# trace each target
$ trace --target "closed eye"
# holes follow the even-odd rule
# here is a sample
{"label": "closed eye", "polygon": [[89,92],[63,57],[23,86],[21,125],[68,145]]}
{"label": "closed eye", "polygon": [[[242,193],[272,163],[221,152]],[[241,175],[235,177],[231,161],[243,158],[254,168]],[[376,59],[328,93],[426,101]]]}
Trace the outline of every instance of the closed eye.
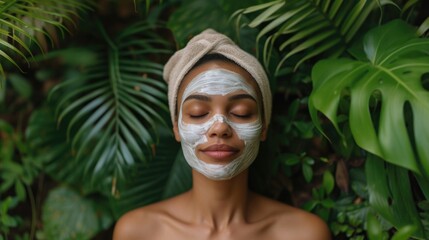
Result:
{"label": "closed eye", "polygon": [[208,113],[205,113],[201,114],[189,114],[190,118],[192,118],[197,119],[202,118],[208,115]]}
{"label": "closed eye", "polygon": [[250,114],[240,114],[232,113],[230,114],[234,116],[234,117],[246,119],[252,117],[252,116],[251,112]]}

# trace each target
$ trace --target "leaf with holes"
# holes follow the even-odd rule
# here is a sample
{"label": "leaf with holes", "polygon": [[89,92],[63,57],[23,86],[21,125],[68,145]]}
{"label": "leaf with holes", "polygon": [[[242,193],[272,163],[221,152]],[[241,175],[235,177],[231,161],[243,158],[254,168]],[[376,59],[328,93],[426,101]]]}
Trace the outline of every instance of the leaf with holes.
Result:
{"label": "leaf with holes", "polygon": [[[429,176],[429,149],[426,145],[429,141],[429,125],[426,121],[429,117],[429,91],[423,87],[422,77],[429,72],[429,39],[417,38],[416,30],[401,20],[394,20],[367,33],[363,41],[367,61],[360,61],[348,59],[333,59],[323,60],[317,63],[312,70],[313,90],[309,100],[309,106],[312,118],[316,125],[321,129],[320,121],[317,116],[318,111],[324,114],[340,132],[338,124],[338,110],[339,102],[345,94],[350,96],[349,124],[355,141],[359,146],[391,163],[395,164],[424,175]],[[374,107],[374,102],[380,102],[381,106]]]}

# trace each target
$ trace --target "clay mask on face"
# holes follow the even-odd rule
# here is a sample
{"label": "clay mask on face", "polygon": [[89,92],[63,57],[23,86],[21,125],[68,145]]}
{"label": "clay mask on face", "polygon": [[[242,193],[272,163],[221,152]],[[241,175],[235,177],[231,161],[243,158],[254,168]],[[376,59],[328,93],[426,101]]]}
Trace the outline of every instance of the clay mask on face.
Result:
{"label": "clay mask on face", "polygon": [[[249,94],[255,99],[258,99],[255,91],[241,76],[233,72],[221,69],[213,69],[202,73],[193,79],[188,85],[183,94],[178,119],[178,125],[182,149],[186,160],[191,167],[200,173],[213,180],[223,180],[230,179],[237,175],[250,166],[255,159],[259,150],[260,136],[262,128],[262,122],[260,116],[256,121],[249,123],[236,123],[231,121],[223,115],[217,114],[207,121],[201,124],[188,124],[183,121],[181,107],[185,99],[192,94],[197,93],[201,93],[209,95],[221,95],[223,96],[236,91],[243,90]],[[218,121],[228,124],[242,141],[244,141],[244,149],[241,155],[229,163],[225,164],[209,164],[197,158],[195,150],[197,146],[208,141],[206,135],[209,129]]]}

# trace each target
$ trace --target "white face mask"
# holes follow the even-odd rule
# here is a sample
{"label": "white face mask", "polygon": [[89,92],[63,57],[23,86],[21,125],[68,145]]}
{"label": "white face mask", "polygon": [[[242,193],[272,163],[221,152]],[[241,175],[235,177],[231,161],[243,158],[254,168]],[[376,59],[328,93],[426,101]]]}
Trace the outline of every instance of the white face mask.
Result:
{"label": "white face mask", "polygon": [[[258,99],[255,91],[241,76],[233,72],[221,69],[213,69],[202,73],[193,79],[184,91],[180,105],[180,110],[178,118],[178,127],[181,140],[182,149],[186,160],[191,167],[200,173],[213,180],[223,180],[230,179],[237,175],[249,167],[256,157],[259,149],[260,137],[262,129],[262,123],[260,115],[256,121],[249,123],[235,123],[231,121],[223,115],[217,114],[207,121],[201,124],[189,124],[184,122],[182,118],[182,105],[185,99],[190,95],[196,93],[203,93],[209,95],[221,95],[223,96],[236,91],[243,90],[254,98]],[[237,135],[244,143],[244,149],[241,155],[229,163],[225,164],[209,164],[197,158],[195,150],[197,146],[208,141],[206,135],[209,129],[218,121],[226,123],[234,130]]]}

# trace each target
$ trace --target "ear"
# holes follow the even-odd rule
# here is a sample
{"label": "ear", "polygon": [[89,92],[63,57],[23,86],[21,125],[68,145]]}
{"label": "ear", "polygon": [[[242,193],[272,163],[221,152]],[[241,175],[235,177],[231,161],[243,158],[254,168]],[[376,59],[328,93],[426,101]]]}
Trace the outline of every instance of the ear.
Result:
{"label": "ear", "polygon": [[180,142],[181,140],[178,127],[178,123],[176,119],[173,124],[173,131],[175,138],[177,142]]}
{"label": "ear", "polygon": [[260,141],[265,141],[267,136],[267,126],[264,124],[262,129],[260,137]]}

